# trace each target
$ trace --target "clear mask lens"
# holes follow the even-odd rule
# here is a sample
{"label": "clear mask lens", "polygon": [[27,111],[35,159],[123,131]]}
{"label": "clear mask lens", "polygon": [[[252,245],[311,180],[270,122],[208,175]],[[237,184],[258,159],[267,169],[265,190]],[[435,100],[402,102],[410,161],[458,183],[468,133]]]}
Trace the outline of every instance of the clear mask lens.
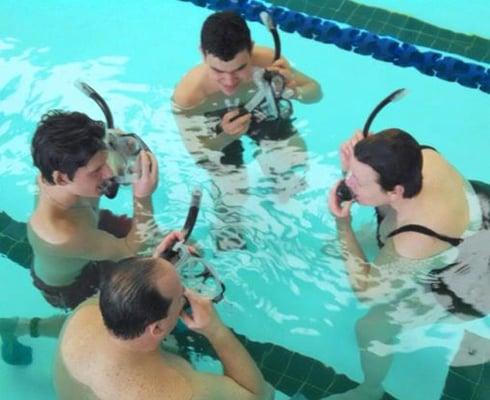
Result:
{"label": "clear mask lens", "polygon": [[202,296],[210,299],[216,303],[222,300],[224,295],[225,287],[223,283],[218,277],[214,269],[201,258],[193,255],[189,252],[185,245],[180,245],[178,248],[179,261],[175,265],[178,273],[182,281],[182,285],[196,292]]}
{"label": "clear mask lens", "polygon": [[135,181],[139,175],[139,165],[138,156],[141,150],[145,150],[148,148],[141,139],[134,133],[125,133],[119,130],[107,130],[105,140],[108,151],[108,164],[113,171],[117,182],[124,185],[128,185]]}

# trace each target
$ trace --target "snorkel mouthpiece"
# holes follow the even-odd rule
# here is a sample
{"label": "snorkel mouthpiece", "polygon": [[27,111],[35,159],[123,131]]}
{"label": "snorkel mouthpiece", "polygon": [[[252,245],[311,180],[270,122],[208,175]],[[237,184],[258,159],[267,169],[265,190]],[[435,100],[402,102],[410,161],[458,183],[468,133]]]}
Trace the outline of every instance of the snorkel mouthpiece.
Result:
{"label": "snorkel mouthpiece", "polygon": [[354,196],[352,192],[348,186],[347,185],[344,178],[339,184],[337,188],[336,193],[337,201],[339,205],[343,202],[353,200]]}
{"label": "snorkel mouthpiece", "polygon": [[119,185],[115,177],[111,177],[103,181],[103,182],[100,188],[102,194],[106,196],[107,198],[111,199],[115,198],[117,194],[119,189]]}
{"label": "snorkel mouthpiece", "polygon": [[369,116],[364,126],[363,131],[363,137],[367,137],[371,125],[378,113],[386,106],[390,103],[396,101],[400,100],[402,98],[407,94],[407,89],[402,88],[393,92],[379,103],[374,109]]}

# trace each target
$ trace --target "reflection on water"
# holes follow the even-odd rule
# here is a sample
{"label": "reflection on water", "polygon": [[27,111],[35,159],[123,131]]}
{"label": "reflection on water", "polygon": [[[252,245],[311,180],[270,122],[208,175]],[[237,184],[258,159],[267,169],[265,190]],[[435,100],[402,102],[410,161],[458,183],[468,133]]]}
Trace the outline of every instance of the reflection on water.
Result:
{"label": "reflection on water", "polygon": [[[353,295],[342,260],[342,251],[336,240],[334,224],[326,211],[325,190],[339,177],[336,161],[306,150],[300,135],[296,141],[263,142],[259,153],[248,163],[247,168],[230,165],[224,173],[214,173],[212,168],[200,168],[189,155],[175,124],[170,105],[171,87],[152,86],[122,80],[129,61],[126,57],[102,57],[84,61],[50,65],[50,49],[22,48],[22,44],[12,38],[0,40],[0,175],[11,193],[9,201],[1,199],[4,211],[27,215],[31,209],[29,188],[35,178],[30,157],[29,143],[35,124],[44,112],[51,108],[76,109],[102,120],[101,111],[72,85],[75,80],[82,79],[96,88],[110,104],[117,125],[124,130],[138,132],[160,160],[160,186],[154,197],[156,218],[162,229],[176,229],[181,227],[185,217],[192,188],[200,184],[204,192],[202,208],[193,236],[206,251],[206,256],[227,286],[226,301],[220,308],[226,322],[253,339],[278,343],[322,361],[361,380],[355,332],[362,335],[359,346],[378,362],[395,352],[394,371],[388,376],[388,386],[396,386],[404,374],[417,376],[419,351],[423,349],[439,371],[433,375],[433,393],[440,393],[450,361],[463,366],[482,361],[488,354],[487,342],[480,337],[490,337],[488,319],[464,321],[446,311],[444,298],[437,298],[427,285],[398,269],[383,268],[371,289],[384,295],[367,309]],[[459,250],[463,266],[444,275],[444,280],[450,289],[482,312],[488,312],[488,258],[481,257],[481,249],[486,251],[490,240],[487,234],[468,239]],[[231,226],[246,246],[236,245],[239,249],[221,251],[215,241],[220,229]],[[104,206],[126,213],[132,204],[129,194],[126,190],[116,202],[105,201]],[[222,153],[208,151],[205,162],[217,162]],[[374,232],[374,218],[369,218],[366,225]],[[233,230],[223,232],[228,238],[234,234]],[[465,339],[457,355],[458,346],[463,335]],[[203,149],[193,149],[199,158]],[[194,127],[202,126],[202,121],[194,121]],[[37,312],[36,304],[28,306]],[[343,347],[339,351],[339,337]]]}

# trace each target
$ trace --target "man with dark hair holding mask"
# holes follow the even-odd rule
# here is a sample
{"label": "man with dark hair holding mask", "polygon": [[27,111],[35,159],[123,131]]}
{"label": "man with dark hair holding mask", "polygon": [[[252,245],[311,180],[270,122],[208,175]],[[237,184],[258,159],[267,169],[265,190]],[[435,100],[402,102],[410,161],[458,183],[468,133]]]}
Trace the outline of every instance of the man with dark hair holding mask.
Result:
{"label": "man with dark hair holding mask", "polygon": [[28,237],[34,252],[32,271],[34,283],[41,291],[49,303],[56,307],[73,308],[96,291],[98,271],[105,260],[116,261],[136,254],[142,247],[149,232],[144,232],[153,222],[151,196],[158,183],[158,168],[156,158],[149,152],[141,151],[139,156],[140,174],[133,183],[134,214],[132,220],[117,218],[106,210],[99,210],[98,204],[103,192],[105,182],[115,175],[108,164],[108,150],[104,139],[106,132],[103,123],[92,120],[84,114],[76,112],[52,111],[43,116],[35,132],[32,143],[33,162],[41,173],[38,180],[39,194],[37,206],[28,224]]}
{"label": "man with dark hair holding mask", "polygon": [[[135,177],[133,188],[134,213],[132,218],[114,216],[109,210],[99,210],[99,201],[104,192],[105,183],[115,175],[108,164],[108,148],[105,140],[106,130],[102,122],[92,120],[84,113],[53,110],[44,115],[38,125],[32,141],[32,155],[34,164],[40,172],[37,182],[39,190],[35,209],[27,225],[27,236],[33,252],[31,271],[34,285],[40,290],[44,298],[54,307],[70,310],[98,291],[100,271],[110,262],[133,256],[145,245],[146,239],[153,236],[148,231],[155,228],[151,199],[158,182],[158,165],[154,155],[145,151],[139,152],[139,176]],[[0,318],[0,334],[2,338],[2,358],[10,364],[19,365],[29,364],[32,360],[32,349],[17,342],[17,337],[27,335],[56,337],[66,315],[60,315],[41,319]]]}
{"label": "man with dark hair holding mask", "polygon": [[[287,60],[282,57],[274,61],[274,50],[256,45],[252,42],[249,28],[243,18],[232,12],[217,12],[207,18],[201,29],[201,50],[203,62],[189,71],[176,86],[173,96],[175,115],[186,147],[198,164],[207,170],[220,190],[216,204],[222,200],[227,205],[241,205],[248,190],[248,181],[243,158],[244,149],[240,138],[245,135],[261,147],[255,154],[265,175],[276,182],[275,190],[279,198],[286,200],[305,185],[301,176],[293,178],[295,169],[300,170],[306,167],[307,160],[305,144],[289,118],[268,119],[267,111],[241,113],[242,107],[261,90],[255,81],[255,74],[265,69],[280,74],[285,82],[285,97],[304,103],[318,102],[322,96],[321,88],[316,81],[290,66]],[[221,199],[229,194],[229,199]]]}
{"label": "man with dark hair holding mask", "polygon": [[[55,386],[59,399],[135,399],[216,400],[223,399],[246,400],[273,399],[273,390],[264,380],[252,358],[230,330],[223,325],[209,300],[183,287],[173,265],[160,258],[129,258],[116,264],[112,270],[104,272],[99,299],[89,300],[80,306],[66,323],[60,341],[55,370]],[[224,375],[197,372],[181,357],[161,348],[161,342],[174,328],[179,318],[191,329],[205,336],[213,347],[223,365]],[[191,311],[187,312],[182,309],[188,301]]]}

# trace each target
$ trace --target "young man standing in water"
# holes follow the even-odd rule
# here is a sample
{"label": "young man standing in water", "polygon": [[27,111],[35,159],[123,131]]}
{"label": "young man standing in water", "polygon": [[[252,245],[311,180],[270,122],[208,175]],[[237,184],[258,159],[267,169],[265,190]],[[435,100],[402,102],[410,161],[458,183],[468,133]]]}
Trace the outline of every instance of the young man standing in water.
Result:
{"label": "young man standing in water", "polygon": [[[44,115],[38,125],[32,141],[32,153],[34,165],[39,169],[40,175],[37,180],[39,190],[36,207],[27,225],[27,235],[33,251],[31,273],[34,284],[52,306],[68,310],[74,308],[98,291],[100,270],[105,268],[107,263],[135,255],[144,245],[146,238],[153,237],[148,230],[154,226],[151,196],[156,188],[158,179],[158,166],[155,157],[149,152],[141,151],[139,155],[140,174],[133,184],[133,218],[117,217],[107,210],[99,210],[99,202],[105,182],[114,175],[107,163],[108,153],[104,138],[106,134],[103,123],[91,119],[84,114],[75,112],[51,111]],[[57,337],[66,315],[61,315],[50,318],[22,320],[16,318],[0,320],[0,333],[2,337],[2,358],[12,364],[29,364],[32,358],[31,349],[17,342],[16,337],[28,334],[33,337],[42,336]]]}
{"label": "young man standing in water", "polygon": [[[258,160],[265,175],[275,182],[274,190],[280,199],[286,201],[291,195],[300,190],[304,184],[302,176],[296,176],[294,171],[305,169],[307,161],[305,143],[294,127],[290,118],[281,118],[270,120],[257,118],[249,112],[239,117],[239,107],[243,106],[261,90],[254,81],[254,74],[264,69],[278,73],[284,78],[289,99],[305,103],[318,102],[322,96],[321,88],[316,81],[290,66],[287,60],[281,57],[274,62],[274,50],[257,46],[252,41],[249,28],[240,16],[232,12],[218,12],[206,18],[201,31],[201,50],[203,62],[189,71],[176,86],[173,96],[175,116],[186,147],[198,164],[208,170],[219,191],[216,197],[216,211],[221,203],[227,206],[242,205],[248,190],[248,178],[244,167],[242,137],[247,136],[260,147],[254,155]],[[228,220],[225,214],[222,219]]]}
{"label": "young man standing in water", "polygon": [[[455,248],[463,239],[476,234],[482,229],[486,229],[489,216],[484,213],[490,203],[490,188],[482,182],[468,181],[432,147],[419,145],[411,135],[399,129],[389,129],[365,138],[359,133],[341,147],[340,151],[343,171],[347,173],[346,184],[358,204],[376,207],[378,219],[377,237],[380,251],[373,263],[369,263],[351,226],[350,208],[353,201],[340,203],[337,194],[338,183],[330,190],[329,207],[336,220],[338,235],[346,255],[346,268],[351,285],[362,301],[376,300],[366,315],[358,321],[356,329],[365,381],[351,391],[330,397],[337,400],[362,399],[370,400],[381,399],[384,392],[382,384],[390,368],[398,334],[404,329],[424,325],[448,318],[454,314],[463,319],[481,317],[486,315],[471,298],[471,290],[455,295],[441,279],[443,272],[460,265]],[[481,362],[477,354],[474,359]]]}
{"label": "young man standing in water", "polygon": [[[173,265],[160,258],[129,258],[116,264],[112,271],[104,273],[99,299],[91,299],[82,304],[67,321],[60,339],[55,369],[55,387],[59,399],[103,399],[229,400],[265,400],[273,398],[273,390],[265,381],[252,358],[230,330],[223,325],[215,311],[212,302],[183,287]],[[191,329],[205,336],[213,347],[223,365],[224,375],[197,372],[185,359],[162,348],[161,343],[175,327],[179,317]],[[192,309],[188,312],[183,310],[186,301]]]}

